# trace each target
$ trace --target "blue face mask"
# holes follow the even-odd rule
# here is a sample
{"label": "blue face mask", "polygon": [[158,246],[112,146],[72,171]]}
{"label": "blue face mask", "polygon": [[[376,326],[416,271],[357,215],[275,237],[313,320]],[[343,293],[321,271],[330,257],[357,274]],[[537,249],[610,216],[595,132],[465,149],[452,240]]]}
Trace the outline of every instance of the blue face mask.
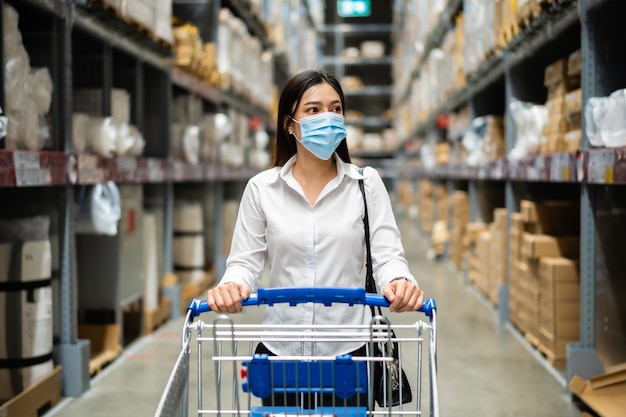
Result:
{"label": "blue face mask", "polygon": [[301,139],[294,135],[302,144],[308,150],[319,159],[328,160],[332,155],[343,139],[346,139],[346,132],[344,118],[341,114],[330,112],[325,112],[302,118],[298,121],[292,118],[292,120],[300,125],[302,135]]}

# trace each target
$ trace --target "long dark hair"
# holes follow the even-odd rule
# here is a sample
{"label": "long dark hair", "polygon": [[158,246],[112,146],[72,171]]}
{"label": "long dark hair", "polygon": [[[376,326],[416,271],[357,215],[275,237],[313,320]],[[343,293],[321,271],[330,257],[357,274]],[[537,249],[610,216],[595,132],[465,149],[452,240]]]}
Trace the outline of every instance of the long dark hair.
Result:
{"label": "long dark hair", "polygon": [[[283,89],[278,103],[277,132],[273,166],[282,166],[295,154],[297,150],[295,142],[296,139],[290,136],[286,128],[288,118],[293,117],[295,110],[298,106],[302,96],[310,87],[326,82],[336,90],[339,95],[342,107],[342,112],[345,112],[345,99],[341,85],[334,75],[324,70],[307,70],[294,75],[287,83]],[[339,157],[345,162],[351,162],[345,137],[336,150]]]}

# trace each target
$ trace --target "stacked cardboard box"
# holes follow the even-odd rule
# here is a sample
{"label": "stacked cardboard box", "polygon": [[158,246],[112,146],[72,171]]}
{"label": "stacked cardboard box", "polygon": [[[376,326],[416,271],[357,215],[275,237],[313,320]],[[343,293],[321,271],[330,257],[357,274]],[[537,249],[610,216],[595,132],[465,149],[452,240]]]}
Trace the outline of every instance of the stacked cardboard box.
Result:
{"label": "stacked cardboard box", "polygon": [[490,265],[488,279],[488,290],[487,295],[494,305],[498,305],[498,299],[499,289],[501,285],[505,284],[506,280],[506,244],[507,232],[506,228],[507,218],[507,210],[503,208],[498,208],[494,210],[494,221],[490,226],[491,236],[490,259]]}
{"label": "stacked cardboard box", "polygon": [[[546,104],[549,120],[544,129],[544,142],[541,150],[544,154],[573,151],[577,149],[579,144],[572,135],[568,136],[569,141],[565,141],[565,136],[568,132],[580,130],[580,112],[582,108],[582,101],[580,93],[580,55],[577,51],[570,57],[561,59],[546,67],[544,77],[544,84],[548,90],[548,98]],[[569,92],[573,95],[568,96]]]}
{"label": "stacked cardboard box", "polygon": [[427,235],[431,233],[434,222],[434,192],[433,181],[426,179],[418,180],[418,197],[419,219],[422,232]]}
{"label": "stacked cardboard box", "polygon": [[525,293],[525,289],[523,285],[525,276],[527,272],[527,268],[521,255],[521,249],[523,240],[524,228],[524,223],[522,213],[511,213],[511,222],[509,230],[509,256],[508,260],[509,264],[509,315],[511,323],[522,332],[525,325],[523,319],[525,308],[525,302],[524,297]]}
{"label": "stacked cardboard box", "polygon": [[435,150],[435,157],[437,165],[448,165],[450,158],[450,144],[447,142],[436,143]]}
{"label": "stacked cardboard box", "polygon": [[490,230],[490,224],[486,229],[479,234],[478,237],[475,248],[475,254],[477,261],[477,273],[472,277],[471,282],[477,288],[486,296],[489,298],[491,287],[489,280],[491,273],[491,260],[492,234]]}
{"label": "stacked cardboard box", "polygon": [[579,270],[578,263],[574,260],[563,258],[557,258],[546,257],[540,259],[540,299],[539,322],[539,349],[553,364],[563,365],[566,358],[566,344],[579,341],[580,331],[580,301]]}
{"label": "stacked cardboard box", "polygon": [[[577,204],[568,202],[544,202],[538,203],[526,200],[521,200],[521,217],[524,227],[519,254],[521,258],[512,276],[517,281],[511,285],[517,292],[513,302],[513,308],[517,309],[516,316],[517,325],[532,345],[538,347],[540,343],[541,312],[541,266],[542,258],[577,258],[580,250],[579,223],[579,208]],[[523,300],[523,307],[518,303]]]}
{"label": "stacked cardboard box", "polygon": [[568,123],[568,130],[564,136],[566,147],[568,152],[574,152],[579,149],[582,138],[581,124],[582,122],[582,89],[580,88],[581,78],[582,56],[581,49],[569,55],[567,70],[568,80],[571,91],[565,96],[565,116]]}
{"label": "stacked cardboard box", "polygon": [[[479,281],[481,280],[482,268],[481,259],[478,254],[478,246],[479,238],[483,232],[487,231],[487,225],[483,223],[468,223],[463,243],[464,249],[464,255],[467,261],[469,282],[475,285]],[[483,236],[483,245],[485,242],[487,236]]]}
{"label": "stacked cardboard box", "polygon": [[457,268],[462,268],[463,260],[463,241],[469,220],[469,197],[467,192],[463,191],[456,191],[450,196],[451,224],[450,242],[448,256],[449,258]]}

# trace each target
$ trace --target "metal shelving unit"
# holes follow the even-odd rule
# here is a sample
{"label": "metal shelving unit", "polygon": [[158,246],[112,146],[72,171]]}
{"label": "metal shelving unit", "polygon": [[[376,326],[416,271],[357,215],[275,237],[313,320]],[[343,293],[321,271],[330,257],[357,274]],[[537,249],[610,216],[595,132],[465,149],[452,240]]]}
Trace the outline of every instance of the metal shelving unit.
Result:
{"label": "metal shelving unit", "polygon": [[[271,131],[273,122],[270,111],[233,92],[222,90],[201,82],[197,77],[172,66],[173,52],[163,44],[139,32],[127,22],[115,18],[111,13],[97,9],[92,1],[48,0],[0,0],[15,7],[20,15],[20,29],[26,29],[22,35],[33,67],[48,67],[54,84],[51,109],[49,113],[51,140],[42,151],[10,150],[0,141],[0,196],[15,203],[2,209],[0,216],[50,215],[56,227],[54,239],[58,239],[58,268],[53,274],[60,290],[54,301],[55,314],[59,317],[60,328],[55,336],[55,361],[63,366],[63,396],[79,396],[89,389],[90,342],[78,337],[79,323],[97,316],[97,323],[122,323],[125,308],[142,299],[143,289],[140,284],[141,244],[132,240],[141,236],[140,221],[122,225],[133,230],[122,230],[114,237],[78,235],[75,230],[76,195],[87,186],[108,181],[117,183],[123,193],[131,194],[137,221],[146,207],[158,210],[164,239],[160,254],[160,276],[173,270],[172,239],[174,200],[178,194],[187,195],[187,189],[193,189],[212,205],[210,209],[215,212],[209,238],[214,249],[218,276],[223,270],[221,211],[225,196],[241,194],[242,184],[262,169],[251,166],[231,166],[222,161],[193,164],[174,159],[170,143],[173,97],[175,93],[195,96],[201,100],[205,112],[234,110],[250,118],[259,118],[262,127]],[[113,88],[122,88],[130,93],[131,121],[143,134],[146,144],[142,157],[105,157],[88,153],[75,154],[72,139],[73,92],[81,88],[102,89],[101,116],[111,115],[111,92]],[[275,55],[277,85],[290,76],[284,53],[277,50],[264,26],[241,0],[223,0],[222,5],[229,8],[245,22],[249,31],[261,40],[264,47]],[[166,294],[174,300],[180,300],[180,287],[176,286]],[[5,109],[5,93],[3,84],[0,90],[0,106]],[[180,311],[173,301],[172,313],[175,317]],[[219,10],[220,1],[207,3]],[[99,267],[94,262],[94,253],[98,253]]]}
{"label": "metal shelving unit", "polygon": [[[584,135],[580,151],[528,157],[515,162],[504,159],[492,161],[476,166],[454,163],[430,169],[415,166],[405,168],[400,175],[405,178],[427,178],[448,184],[448,191],[467,186],[471,205],[471,219],[480,219],[481,187],[486,186],[500,190],[504,197],[495,199],[509,212],[507,229],[510,225],[510,213],[518,211],[521,198],[560,198],[580,203],[580,342],[567,345],[567,364],[562,381],[569,381],[574,374],[587,378],[600,374],[612,366],[625,360],[626,335],[618,325],[626,316],[623,306],[626,292],[623,282],[623,263],[618,252],[616,235],[623,234],[626,228],[623,219],[626,207],[623,197],[623,186],[626,182],[626,148],[610,149],[593,149]],[[506,151],[510,152],[515,143],[515,133],[508,103],[515,99],[536,102],[546,102],[546,92],[542,82],[545,66],[581,47],[583,57],[582,84],[583,104],[591,97],[607,96],[617,89],[626,87],[626,78],[622,75],[626,66],[626,56],[619,42],[624,37],[618,19],[626,10],[626,5],[616,0],[563,0],[544,5],[543,11],[507,45],[480,65],[475,73],[470,75],[466,85],[456,90],[429,115],[406,139],[425,138],[435,130],[438,117],[468,103],[472,118],[486,114],[501,114],[506,120]],[[502,322],[508,322],[508,290],[509,274],[508,270],[506,284],[499,289],[499,307],[497,314]],[[436,48],[443,35],[439,32],[450,24],[446,20],[439,23],[431,35],[429,44]],[[419,63],[411,72],[411,79],[419,75]],[[450,1],[447,6],[455,10],[460,2]],[[409,98],[408,92],[396,101],[402,103]],[[429,52],[428,48],[418,62],[425,62]]]}

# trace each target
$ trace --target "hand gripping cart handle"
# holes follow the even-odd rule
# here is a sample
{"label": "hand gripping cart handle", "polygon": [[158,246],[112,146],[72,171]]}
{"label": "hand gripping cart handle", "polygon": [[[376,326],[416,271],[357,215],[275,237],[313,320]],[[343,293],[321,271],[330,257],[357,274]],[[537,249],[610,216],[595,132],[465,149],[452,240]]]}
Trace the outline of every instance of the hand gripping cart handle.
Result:
{"label": "hand gripping cart handle", "polygon": [[[429,318],[429,322],[390,325],[384,316],[373,317],[372,324],[358,327],[335,324],[331,326],[313,325],[309,330],[293,325],[280,325],[240,324],[230,316],[219,314],[211,324],[196,319],[200,314],[211,311],[206,301],[192,300],[188,307],[182,335],[182,347],[154,416],[188,416],[191,344],[192,329],[197,331],[198,369],[198,415],[211,415],[234,414],[255,417],[283,417],[293,415],[348,417],[383,415],[421,416],[422,358],[423,331],[428,333],[430,416],[439,417],[436,363],[436,302],[428,298],[419,310]],[[285,304],[294,307],[300,304],[313,303],[328,306],[336,304],[388,307],[390,303],[382,295],[366,293],[364,288],[262,288],[241,303],[246,307],[266,305]],[[303,355],[293,356],[273,356],[254,354],[254,347],[261,341],[276,343],[359,343],[368,347],[365,356],[340,355],[336,356]],[[387,378],[393,366],[402,368],[415,382],[410,384],[416,394],[408,404],[379,404],[381,409],[375,409],[371,391],[380,384],[380,390],[386,392],[395,380]],[[299,398],[304,401],[304,394],[315,395],[314,405],[289,404],[287,398]],[[202,370],[203,358],[209,351],[214,365],[213,375]],[[368,400],[354,404],[341,401],[356,394],[365,394]],[[375,345],[387,352],[397,350],[395,363],[391,354],[374,355]],[[203,380],[210,376],[215,380],[203,388]],[[213,406],[203,409],[203,397]],[[382,374],[374,372],[374,367],[381,364]],[[210,330],[211,336],[202,336],[205,330]],[[406,355],[407,350],[416,355]],[[262,398],[263,406],[258,405]]]}

